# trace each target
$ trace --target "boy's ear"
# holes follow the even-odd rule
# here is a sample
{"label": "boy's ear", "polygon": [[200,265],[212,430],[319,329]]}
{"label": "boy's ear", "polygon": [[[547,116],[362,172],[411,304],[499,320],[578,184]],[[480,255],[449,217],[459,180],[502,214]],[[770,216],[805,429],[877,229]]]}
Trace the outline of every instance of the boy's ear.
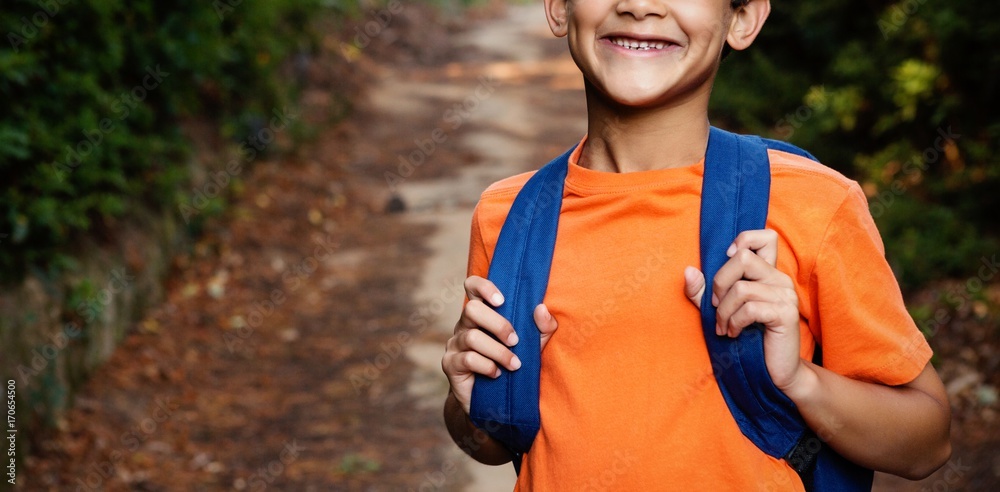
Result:
{"label": "boy's ear", "polygon": [[729,46],[735,50],[743,50],[749,47],[758,35],[766,20],[771,10],[770,0],[749,0],[746,4],[740,7],[735,11],[731,20],[730,27],[726,40]]}
{"label": "boy's ear", "polygon": [[569,0],[544,0],[544,4],[547,20],[550,28],[553,34],[558,37],[566,36],[568,32],[568,18],[567,13]]}

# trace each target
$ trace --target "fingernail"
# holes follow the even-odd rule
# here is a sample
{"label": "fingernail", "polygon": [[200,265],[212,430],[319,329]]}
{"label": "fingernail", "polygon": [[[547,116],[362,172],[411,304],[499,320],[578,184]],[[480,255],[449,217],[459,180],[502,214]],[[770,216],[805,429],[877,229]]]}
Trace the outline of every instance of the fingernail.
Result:
{"label": "fingernail", "polygon": [[494,379],[499,377],[501,373],[501,369],[497,368],[492,376]]}
{"label": "fingernail", "polygon": [[714,307],[718,307],[719,301],[719,300],[717,295],[713,293],[712,298],[712,304]]}
{"label": "fingernail", "polygon": [[519,338],[516,333],[511,333],[508,337],[507,342],[508,346],[513,346],[517,344],[519,340]]}
{"label": "fingernail", "polygon": [[491,296],[491,300],[494,306],[498,306],[502,305],[504,301],[504,297],[498,291]]}
{"label": "fingernail", "polygon": [[512,358],[511,362],[511,366],[513,370],[516,370],[520,368],[522,364],[518,357],[516,355]]}
{"label": "fingernail", "polygon": [[717,337],[722,335],[722,330],[721,326],[717,323],[715,329]]}
{"label": "fingernail", "polygon": [[735,252],[736,252],[737,248],[735,244],[736,243],[732,244],[731,244],[729,248],[727,249],[726,253],[728,257],[732,257]]}

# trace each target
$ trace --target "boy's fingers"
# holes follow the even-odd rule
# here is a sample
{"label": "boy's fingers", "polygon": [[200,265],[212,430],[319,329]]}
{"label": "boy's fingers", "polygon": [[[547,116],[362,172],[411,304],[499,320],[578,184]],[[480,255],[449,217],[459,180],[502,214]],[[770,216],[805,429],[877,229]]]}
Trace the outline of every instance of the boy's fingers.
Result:
{"label": "boy's fingers", "polygon": [[456,329],[456,335],[460,327],[469,330],[481,329],[492,334],[509,346],[517,345],[518,338],[513,327],[508,320],[495,311],[480,300],[472,300],[467,304],[459,321],[459,325]]}
{"label": "boy's fingers", "polygon": [[478,353],[471,351],[466,351],[450,355],[450,360],[446,360],[443,365],[447,365],[446,373],[450,370],[457,375],[473,373],[481,374],[490,377],[495,377],[499,376],[500,370],[495,362]]}
{"label": "boy's fingers", "polygon": [[702,297],[704,293],[706,285],[705,278],[701,271],[694,267],[689,266],[684,269],[685,287],[685,295],[696,307],[700,308]]}
{"label": "boy's fingers", "polygon": [[469,330],[458,337],[459,339],[457,346],[459,352],[464,352],[471,351],[487,358],[512,371],[521,367],[521,362],[510,350],[480,330]]}
{"label": "boy's fingers", "polygon": [[719,303],[717,311],[717,322],[716,333],[720,335],[727,332],[730,336],[737,336],[744,327],[754,322],[760,322],[766,324],[773,319],[754,319],[748,320],[735,314],[749,304],[754,303],[767,304],[778,306],[785,304],[793,304],[789,291],[793,296],[795,291],[758,282],[744,281],[738,281],[732,287],[727,294]]}
{"label": "boy's fingers", "polygon": [[781,273],[759,256],[747,249],[740,249],[717,272],[713,282],[713,304],[718,305],[718,300],[725,297],[730,287],[738,281],[743,280],[761,281],[768,284],[783,284],[786,276],[782,275],[774,276]]}
{"label": "boy's fingers", "polygon": [[731,317],[725,331],[729,336],[734,337],[738,336],[742,329],[750,325],[756,321],[766,326],[776,326],[781,324],[781,312],[777,305],[768,302],[752,301],[743,304],[739,308]]}
{"label": "boy's fingers", "polygon": [[738,235],[728,250],[727,255],[731,257],[740,249],[749,249],[765,260],[769,265],[776,266],[777,254],[778,235],[776,231],[769,229],[744,231]]}
{"label": "boy's fingers", "polygon": [[464,285],[467,297],[471,300],[480,300],[494,307],[502,305],[504,301],[504,297],[493,283],[487,279],[477,276],[470,276],[465,280]]}

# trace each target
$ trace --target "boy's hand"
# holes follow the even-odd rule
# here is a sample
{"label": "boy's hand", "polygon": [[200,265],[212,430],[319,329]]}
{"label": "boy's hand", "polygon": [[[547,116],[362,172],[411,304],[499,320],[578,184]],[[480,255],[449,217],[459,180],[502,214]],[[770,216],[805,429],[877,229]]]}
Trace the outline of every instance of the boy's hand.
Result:
{"label": "boy's hand", "polygon": [[[776,269],[778,235],[774,230],[754,230],[741,233],[726,253],[731,257],[718,271],[713,282],[712,302],[717,308],[716,335],[737,337],[746,326],[759,321],[766,329],[764,340],[765,362],[774,384],[783,391],[792,386],[801,370],[798,298],[791,278]],[[703,273],[693,267],[686,267],[685,272],[685,295],[699,308],[706,284]]]}
{"label": "boy's hand", "polygon": [[[445,354],[442,359],[442,368],[449,380],[452,392],[466,413],[470,413],[472,387],[476,373],[495,378],[500,375],[500,366],[512,371],[521,367],[521,363],[508,347],[516,345],[518,340],[511,324],[498,313],[488,306],[486,302],[495,307],[503,304],[504,298],[495,285],[487,279],[471,275],[464,284],[469,299],[455,328],[454,335],[447,341]],[[544,304],[539,304],[534,311],[534,320],[540,331],[542,349],[558,326]],[[500,343],[485,332],[491,333],[506,344]]]}

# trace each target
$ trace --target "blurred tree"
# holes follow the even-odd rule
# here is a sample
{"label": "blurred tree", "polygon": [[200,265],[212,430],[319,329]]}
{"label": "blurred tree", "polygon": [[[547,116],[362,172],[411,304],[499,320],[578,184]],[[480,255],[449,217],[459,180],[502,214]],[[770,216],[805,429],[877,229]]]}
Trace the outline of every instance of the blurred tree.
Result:
{"label": "blurred tree", "polygon": [[308,49],[312,40],[306,27],[320,6],[320,0],[176,0],[172,2],[107,0],[6,0],[0,15],[0,101],[0,184],[0,282],[17,282],[30,267],[55,273],[70,260],[60,252],[79,235],[124,215],[134,203],[176,210],[188,173],[188,143],[179,132],[179,120],[193,115],[215,121],[227,137],[241,139],[249,129],[283,105],[288,92],[278,83],[278,67],[289,55]]}
{"label": "blurred tree", "polygon": [[1000,40],[1000,4],[961,0],[909,0],[897,1],[826,0],[819,2],[773,2],[773,11],[757,43],[746,52],[733,54],[723,63],[713,100],[714,114],[748,131],[787,140],[807,148],[827,164],[862,182],[885,240],[888,255],[904,288],[915,288],[934,278],[969,274],[978,266],[980,256],[995,252],[1000,225],[995,212],[1000,209],[1000,165],[992,152],[1000,136],[1000,53],[994,47]]}

